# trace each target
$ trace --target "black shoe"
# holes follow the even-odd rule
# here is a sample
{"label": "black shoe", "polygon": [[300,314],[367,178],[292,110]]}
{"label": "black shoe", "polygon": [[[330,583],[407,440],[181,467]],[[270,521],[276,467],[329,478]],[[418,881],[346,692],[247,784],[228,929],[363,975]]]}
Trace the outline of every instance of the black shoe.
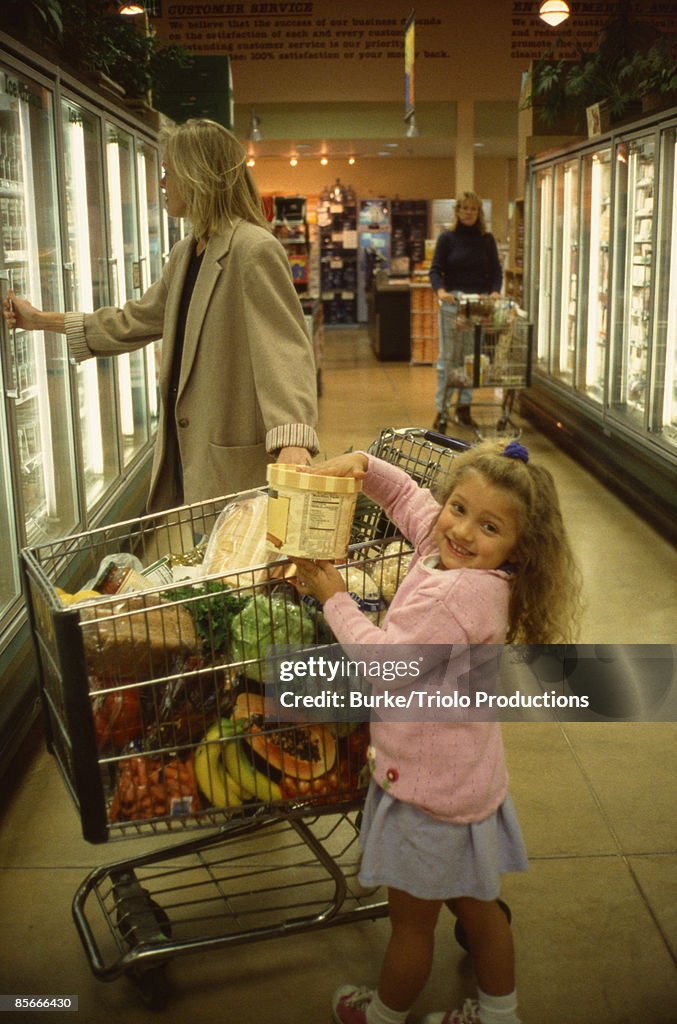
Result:
{"label": "black shoe", "polygon": [[456,406],[456,417],[458,423],[467,426],[475,426],[471,416],[471,406],[466,404]]}
{"label": "black shoe", "polygon": [[447,425],[447,420],[443,413],[438,413],[433,424],[432,429],[437,432],[441,434],[445,434],[446,429]]}

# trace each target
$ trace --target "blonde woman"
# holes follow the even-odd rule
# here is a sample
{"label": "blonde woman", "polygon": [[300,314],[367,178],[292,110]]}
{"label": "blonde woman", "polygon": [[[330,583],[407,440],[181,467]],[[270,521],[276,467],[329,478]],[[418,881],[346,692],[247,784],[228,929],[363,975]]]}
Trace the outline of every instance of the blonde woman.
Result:
{"label": "blonde woman", "polygon": [[313,354],[286,255],[263,215],[259,195],[245,164],[246,154],[237,139],[221,125],[205,119],[193,119],[160,134],[164,171],[162,183],[168,215],[188,219],[192,233],[173,247],[161,278],[140,298],[128,301],[123,308],[104,307],[93,312],[45,313],[11,292],[3,308],[8,326],[66,333],[70,356],[78,362],[94,356],[128,352],[163,338],[160,376],[161,408],[148,503],[149,512],[206,499],[264,484],[266,463],[275,457],[282,462],[306,463],[318,449],[316,381]]}
{"label": "blonde woman", "polygon": [[[475,191],[463,191],[455,202],[455,225],[438,236],[429,274],[431,285],[439,300],[457,302],[461,294],[481,294],[499,298],[502,284],[502,270],[494,237],[486,228],[482,200]],[[446,420],[445,395],[449,365],[452,358],[453,340],[444,337],[441,329],[437,368],[436,408],[437,412],[434,428],[438,429]],[[471,408],[472,393],[470,388],[462,388],[456,409],[457,422],[472,427]]]}

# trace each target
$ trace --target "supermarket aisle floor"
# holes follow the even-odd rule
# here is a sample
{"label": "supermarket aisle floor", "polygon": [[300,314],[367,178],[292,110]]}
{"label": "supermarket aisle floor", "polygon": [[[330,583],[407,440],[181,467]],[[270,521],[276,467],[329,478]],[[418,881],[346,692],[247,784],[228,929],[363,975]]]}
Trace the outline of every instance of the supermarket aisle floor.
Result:
{"label": "supermarket aisle floor", "polygon": [[[530,854],[530,872],[506,880],[504,895],[512,907],[517,946],[521,1011],[524,1024],[674,1024],[677,1019],[677,823],[676,724],[597,723],[562,726],[547,722],[507,724],[505,734],[513,792]],[[82,840],[77,818],[55,766],[38,741],[22,773],[3,790],[0,832],[0,893],[5,935],[0,993],[78,994],[80,1024],[124,1018],[132,1024],[150,1019],[132,986],[124,979],[104,984],[93,979],[71,918],[70,905],[75,890],[92,867],[141,853],[139,840],[94,847]],[[233,1024],[329,1024],[328,999],[334,985],[345,980],[373,981],[387,936],[387,922],[380,920],[175,959],[170,968],[172,995],[162,1020]],[[674,641],[676,554],[656,533],[548,441],[525,427],[524,438],[533,451],[546,458],[557,478],[572,537],[583,564],[588,608],[582,641],[668,644]],[[432,410],[432,369],[374,362],[363,331],[340,331],[327,336],[320,432],[327,455],[369,443],[384,425],[429,424]],[[413,1016],[458,1003],[473,990],[472,968],[454,940],[450,914],[440,920],[434,972]],[[35,1019],[36,1015],[9,1014],[7,1020]]]}

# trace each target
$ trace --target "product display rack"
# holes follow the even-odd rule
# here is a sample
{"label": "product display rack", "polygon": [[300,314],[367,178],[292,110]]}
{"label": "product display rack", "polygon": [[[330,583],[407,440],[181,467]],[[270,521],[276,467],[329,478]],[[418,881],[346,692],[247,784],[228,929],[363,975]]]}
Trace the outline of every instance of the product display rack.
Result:
{"label": "product display rack", "polygon": [[275,196],[273,228],[275,235],[286,249],[292,272],[293,281],[298,292],[302,293],[307,291],[310,274],[310,248],[307,218],[307,202],[305,196]]}
{"label": "product display rack", "polygon": [[411,364],[434,364],[437,358],[439,342],[439,331],[438,320],[439,308],[437,298],[431,286],[427,283],[411,283],[410,288],[410,320]]}
{"label": "product display rack", "polygon": [[357,321],[357,282],[358,260],[357,207],[355,196],[351,188],[345,188],[338,178],[332,189],[324,189],[318,200],[318,221],[320,248],[320,279],[321,293],[324,309],[324,322],[328,325],[354,325]]}
{"label": "product display rack", "polygon": [[510,222],[510,235],[507,264],[504,271],[505,291],[506,296],[522,306],[524,301],[523,288],[524,254],[524,198],[515,199]]}
{"label": "product display rack", "polygon": [[405,272],[410,273],[416,266],[425,260],[425,241],[428,236],[429,205],[427,200],[408,200],[392,199],[391,204],[391,257],[393,269],[399,272],[400,266],[404,267],[404,261],[409,260]]}

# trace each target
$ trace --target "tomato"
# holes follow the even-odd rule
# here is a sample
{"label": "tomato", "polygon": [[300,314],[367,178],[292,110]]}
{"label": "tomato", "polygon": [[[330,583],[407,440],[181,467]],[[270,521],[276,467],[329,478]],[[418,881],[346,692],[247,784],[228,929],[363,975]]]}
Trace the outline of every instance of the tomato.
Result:
{"label": "tomato", "polygon": [[97,743],[101,750],[122,750],[127,743],[140,737],[143,731],[143,725],[139,692],[133,688],[109,693],[96,698],[94,704],[94,720]]}

